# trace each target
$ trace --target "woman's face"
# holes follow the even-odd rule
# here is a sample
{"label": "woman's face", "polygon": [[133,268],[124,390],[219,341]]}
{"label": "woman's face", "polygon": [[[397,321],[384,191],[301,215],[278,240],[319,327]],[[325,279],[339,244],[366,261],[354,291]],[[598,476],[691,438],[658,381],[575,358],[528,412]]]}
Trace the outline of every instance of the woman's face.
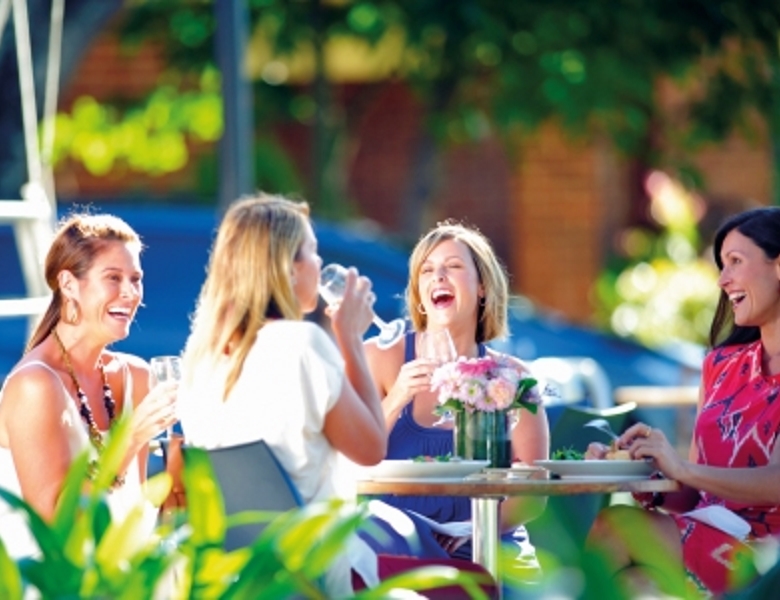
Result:
{"label": "woman's face", "polygon": [[479,281],[479,276],[469,249],[463,242],[449,238],[436,245],[420,266],[418,290],[424,310],[427,314],[428,327],[436,329],[450,326],[453,322],[470,319],[476,324],[479,299],[485,293]]}
{"label": "woman's face", "polygon": [[729,297],[734,315],[734,321],[736,325],[761,327],[775,321],[780,322],[780,260],[772,260],[767,257],[763,250],[749,238],[735,229],[728,233],[724,240],[721,250],[721,258],[723,266],[718,282],[720,287]]}
{"label": "woman's face", "polygon": [[316,309],[318,302],[318,286],[322,261],[318,253],[318,244],[311,225],[307,221],[305,237],[297,258],[293,264],[293,289],[303,313],[307,314],[312,312]]}
{"label": "woman's face", "polygon": [[72,281],[75,285],[70,284],[67,295],[78,302],[81,315],[81,321],[106,343],[125,338],[129,335],[131,324],[143,297],[143,273],[140,266],[139,250],[137,246],[118,241],[107,243],[97,255],[91,267],[82,279]]}

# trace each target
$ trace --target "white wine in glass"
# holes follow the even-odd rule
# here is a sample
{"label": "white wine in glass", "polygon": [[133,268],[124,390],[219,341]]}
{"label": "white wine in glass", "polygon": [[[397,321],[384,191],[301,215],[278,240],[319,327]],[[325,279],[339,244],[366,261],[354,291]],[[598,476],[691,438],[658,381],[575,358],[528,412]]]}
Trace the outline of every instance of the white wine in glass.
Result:
{"label": "white wine in glass", "polygon": [[[155,356],[150,359],[150,364],[152,372],[152,385],[156,385],[168,381],[181,381],[181,359],[177,356]],[[169,440],[172,436],[172,428],[167,428],[166,436]]]}
{"label": "white wine in glass", "polygon": [[[329,306],[337,305],[343,298],[345,291],[347,269],[340,264],[332,263],[322,268],[319,285],[319,293]],[[404,320],[400,318],[387,322],[374,314],[373,321],[380,331],[377,340],[377,347],[386,348],[393,345],[404,333],[405,325]]]}

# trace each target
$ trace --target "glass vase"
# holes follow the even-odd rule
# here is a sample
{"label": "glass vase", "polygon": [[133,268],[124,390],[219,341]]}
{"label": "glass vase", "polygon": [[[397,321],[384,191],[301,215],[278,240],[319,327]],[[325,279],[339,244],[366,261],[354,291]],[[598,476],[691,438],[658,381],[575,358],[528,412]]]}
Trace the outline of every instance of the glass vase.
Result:
{"label": "glass vase", "polygon": [[491,468],[507,468],[511,466],[512,459],[511,440],[511,431],[512,421],[508,410],[491,412],[474,411],[470,413],[466,411],[459,411],[455,413],[455,421],[453,429],[453,455],[468,460],[488,460]]}

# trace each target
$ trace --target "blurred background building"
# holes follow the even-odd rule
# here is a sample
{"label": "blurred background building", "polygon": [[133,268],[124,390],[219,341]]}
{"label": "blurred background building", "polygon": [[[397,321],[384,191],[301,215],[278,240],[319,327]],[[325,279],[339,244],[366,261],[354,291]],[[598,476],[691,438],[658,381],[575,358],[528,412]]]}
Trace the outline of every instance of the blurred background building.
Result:
{"label": "blurred background building", "polygon": [[[130,212],[132,225],[149,228],[147,261],[187,261],[185,270],[169,264],[161,281],[149,281],[149,313],[156,287],[186,290],[181,302],[197,293],[211,230],[224,203],[224,159],[243,164],[250,173],[249,187],[307,198],[323,227],[330,223],[395,253],[401,269],[390,276],[397,299],[407,250],[420,234],[440,219],[457,218],[478,226],[491,240],[508,268],[518,303],[514,351],[531,358],[552,354],[598,354],[597,339],[627,356],[636,348],[659,360],[646,373],[662,373],[670,355],[676,367],[669,383],[689,383],[718,292],[706,245],[722,217],[749,206],[773,203],[779,198],[780,79],[777,2],[692,2],[491,2],[479,0],[430,0],[410,3],[386,0],[220,0],[202,3],[65,0],[56,136],[49,154],[60,211],[90,203],[102,210],[150,210],[158,213]],[[0,197],[15,198],[26,179],[13,29],[8,24],[0,41],[0,132],[6,142],[0,150]],[[40,108],[53,0],[28,0]],[[11,231],[0,234],[4,277],[0,294],[19,293]],[[158,254],[165,233],[198,237],[191,253]],[[230,117],[248,96],[250,131],[230,132]],[[185,334],[188,306],[174,308],[181,330],[165,342],[172,346]],[[228,136],[249,138],[249,152],[237,153],[223,144]],[[18,336],[9,321],[0,320],[3,336]],[[566,344],[582,332],[585,352]],[[651,381],[633,373],[626,383]]]}

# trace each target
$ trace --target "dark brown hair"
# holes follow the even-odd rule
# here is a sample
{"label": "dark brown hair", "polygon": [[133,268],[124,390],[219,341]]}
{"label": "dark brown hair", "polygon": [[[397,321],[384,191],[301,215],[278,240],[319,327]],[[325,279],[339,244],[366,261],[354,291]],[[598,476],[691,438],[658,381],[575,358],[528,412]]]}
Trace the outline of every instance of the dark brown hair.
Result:
{"label": "dark brown hair", "polygon": [[69,271],[78,279],[83,278],[92,266],[96,258],[109,242],[119,242],[138,245],[139,253],[142,248],[140,237],[127,223],[115,216],[104,214],[72,214],[61,221],[45,260],[45,276],[47,284],[53,294],[47,310],[33,333],[27,346],[27,352],[40,344],[51,332],[61,317],[63,298],[59,288],[58,275],[64,270]]}

